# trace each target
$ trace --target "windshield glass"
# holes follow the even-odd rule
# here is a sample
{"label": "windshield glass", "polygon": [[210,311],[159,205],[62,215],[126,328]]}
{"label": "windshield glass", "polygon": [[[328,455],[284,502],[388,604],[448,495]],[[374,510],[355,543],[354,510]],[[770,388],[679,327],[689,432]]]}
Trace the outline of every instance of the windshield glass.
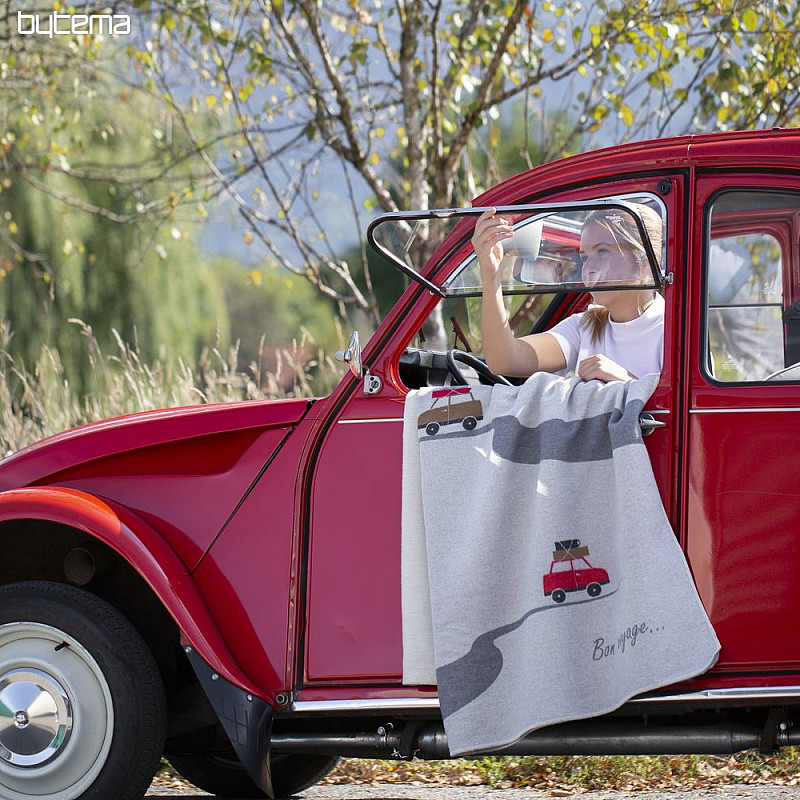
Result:
{"label": "windshield glass", "polygon": [[[514,229],[513,237],[503,242],[503,259],[501,265],[502,290],[504,294],[561,293],[606,288],[656,288],[660,285],[664,218],[660,202],[648,196],[637,196],[559,205],[500,207],[496,210]],[[471,240],[476,220],[485,208],[400,213],[375,220],[369,231],[370,242],[397,267],[441,296],[478,296],[481,290],[480,271]],[[449,263],[457,265],[449,276],[438,277],[439,268]]]}
{"label": "windshield glass", "polygon": [[[481,299],[477,296],[462,296],[446,297],[432,313],[411,344],[415,348],[445,351],[452,347],[482,356],[484,350],[482,326]],[[541,322],[546,316],[557,296],[552,294],[537,294],[533,295],[512,295],[504,298],[509,325],[515,336],[523,336],[541,329]]]}

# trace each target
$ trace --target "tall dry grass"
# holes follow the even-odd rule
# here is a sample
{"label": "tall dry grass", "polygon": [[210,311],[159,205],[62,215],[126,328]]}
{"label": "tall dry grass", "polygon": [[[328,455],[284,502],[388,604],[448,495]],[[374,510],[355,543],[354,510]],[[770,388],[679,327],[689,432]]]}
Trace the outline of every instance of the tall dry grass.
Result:
{"label": "tall dry grass", "polygon": [[243,370],[237,368],[238,354],[236,346],[224,353],[217,349],[205,350],[194,365],[169,358],[165,348],[153,363],[145,363],[137,347],[127,344],[115,331],[116,351],[109,353],[103,351],[91,327],[80,320],[69,320],[80,328],[90,375],[87,391],[79,391],[66,374],[57,348],[44,346],[35,364],[28,366],[12,355],[12,332],[5,321],[0,321],[0,456],[10,453],[44,437],[85,423],[141,411],[200,404],[293,397],[309,397],[328,393],[341,379],[344,370],[303,329],[300,340],[277,350],[277,361],[269,372],[256,363]]}

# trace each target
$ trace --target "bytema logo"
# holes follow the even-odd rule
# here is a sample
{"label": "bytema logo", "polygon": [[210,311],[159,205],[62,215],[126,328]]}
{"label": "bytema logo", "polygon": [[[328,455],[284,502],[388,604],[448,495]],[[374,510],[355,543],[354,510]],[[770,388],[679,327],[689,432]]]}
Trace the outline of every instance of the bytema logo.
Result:
{"label": "bytema logo", "polygon": [[99,35],[103,34],[118,35],[130,34],[131,29],[130,16],[120,14],[71,14],[54,12],[48,15],[33,13],[27,14],[17,11],[18,33],[22,35],[45,35],[51,38],[55,35],[71,35],[82,34]]}

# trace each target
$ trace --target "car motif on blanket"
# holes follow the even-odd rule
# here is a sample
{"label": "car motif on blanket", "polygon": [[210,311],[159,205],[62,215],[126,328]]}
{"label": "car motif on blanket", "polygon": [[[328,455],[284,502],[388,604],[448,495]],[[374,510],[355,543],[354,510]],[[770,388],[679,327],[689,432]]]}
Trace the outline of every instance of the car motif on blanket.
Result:
{"label": "car motif on blanket", "polygon": [[[442,425],[461,423],[465,430],[472,430],[477,426],[477,421],[483,419],[483,410],[481,402],[475,399],[470,387],[449,387],[433,391],[431,395],[433,402],[430,408],[418,416],[418,428],[425,428],[427,434],[431,436],[435,435]],[[467,394],[469,399],[461,399]]]}
{"label": "car motif on blanket", "polygon": [[545,596],[550,596],[558,604],[565,602],[567,592],[586,590],[590,597],[596,597],[602,592],[602,586],[609,584],[609,576],[606,570],[593,567],[588,560],[589,548],[581,545],[579,539],[556,541],[549,573],[543,575],[543,587]]}

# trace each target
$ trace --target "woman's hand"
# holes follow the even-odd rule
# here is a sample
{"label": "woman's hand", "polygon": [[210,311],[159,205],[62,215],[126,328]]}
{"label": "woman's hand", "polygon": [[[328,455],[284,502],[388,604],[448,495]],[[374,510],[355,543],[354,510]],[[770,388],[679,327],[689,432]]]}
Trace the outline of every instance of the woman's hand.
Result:
{"label": "woman's hand", "polygon": [[616,381],[629,381],[637,377],[630,373],[621,366],[603,354],[595,354],[585,359],[578,364],[577,371],[578,376],[585,380],[600,380],[605,382]]}
{"label": "woman's hand", "polygon": [[506,219],[496,216],[496,209],[492,208],[483,213],[478,219],[472,239],[472,243],[478,258],[482,277],[484,282],[495,279],[499,271],[499,267],[504,255],[503,240],[513,237],[513,229]]}

